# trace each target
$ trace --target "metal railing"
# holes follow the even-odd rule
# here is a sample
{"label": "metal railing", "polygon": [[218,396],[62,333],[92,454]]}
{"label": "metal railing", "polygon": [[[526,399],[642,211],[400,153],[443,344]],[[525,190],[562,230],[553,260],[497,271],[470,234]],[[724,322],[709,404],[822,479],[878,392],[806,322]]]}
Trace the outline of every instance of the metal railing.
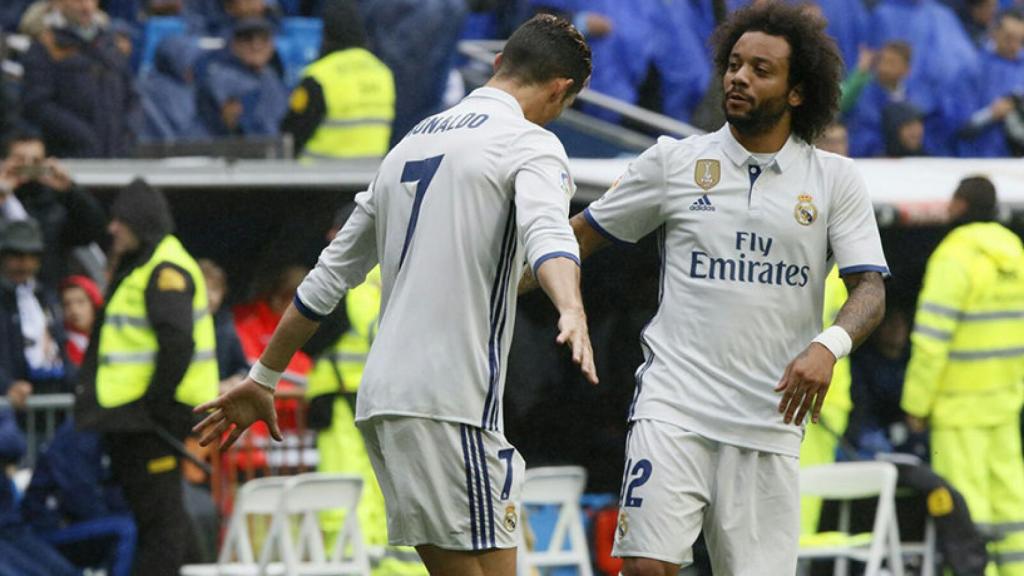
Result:
{"label": "metal railing", "polygon": [[[289,425],[283,427],[284,442],[273,442],[270,438],[247,431],[229,451],[221,452],[218,445],[208,452],[199,449],[192,452],[196,457],[209,459],[212,465],[213,474],[209,481],[217,503],[230,496],[239,482],[265,475],[291,475],[316,469],[318,458],[316,447],[316,433],[306,427],[306,400],[302,389],[277,391],[276,399],[288,404],[279,406],[279,415],[289,411]],[[58,426],[73,413],[75,398],[74,394],[38,394],[29,396],[23,409],[17,412],[23,414],[27,449],[19,467],[27,469],[34,468],[41,453],[53,437]],[[5,397],[0,396],[0,408],[13,408]]]}
{"label": "metal railing", "polygon": [[[30,468],[34,467],[39,453],[54,434],[59,423],[72,414],[74,403],[74,394],[40,394],[27,397],[24,410],[25,416],[25,430],[27,449],[23,462],[26,467]],[[0,407],[11,407],[9,401],[5,398],[0,398]]]}

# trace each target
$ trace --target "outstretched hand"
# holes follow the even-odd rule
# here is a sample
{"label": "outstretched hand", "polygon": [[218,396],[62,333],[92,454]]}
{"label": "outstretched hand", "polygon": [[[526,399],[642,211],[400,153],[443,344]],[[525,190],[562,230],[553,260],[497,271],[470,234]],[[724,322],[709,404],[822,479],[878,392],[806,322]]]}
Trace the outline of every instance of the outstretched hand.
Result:
{"label": "outstretched hand", "polygon": [[221,448],[229,448],[250,425],[261,420],[265,422],[273,438],[278,441],[283,440],[277,421],[273,391],[259,384],[247,377],[242,383],[232,388],[212,401],[196,407],[193,412],[198,413],[210,412],[202,421],[193,428],[194,433],[200,434],[200,446],[206,446],[230,430],[229,434]]}
{"label": "outstretched hand", "polygon": [[573,362],[579,366],[585,378],[592,384],[596,385],[598,381],[585,313],[581,312],[566,312],[561,315],[558,322],[559,335],[556,340],[558,344],[570,346]]}
{"label": "outstretched hand", "polygon": [[812,421],[818,423],[820,412],[830,384],[836,358],[826,347],[814,341],[786,367],[784,374],[774,391],[784,393],[777,410],[784,415],[784,423],[800,426],[809,411]]}

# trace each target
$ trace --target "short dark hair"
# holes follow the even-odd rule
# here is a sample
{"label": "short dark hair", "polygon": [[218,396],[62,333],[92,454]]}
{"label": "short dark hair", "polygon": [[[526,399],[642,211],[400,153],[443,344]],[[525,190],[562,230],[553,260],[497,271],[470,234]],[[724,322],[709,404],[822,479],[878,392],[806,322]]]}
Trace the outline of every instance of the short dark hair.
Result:
{"label": "short dark hair", "polygon": [[518,28],[507,41],[502,52],[502,62],[495,76],[514,78],[525,84],[540,84],[556,78],[568,78],[574,80],[568,94],[578,93],[591,74],[592,66],[591,50],[578,30],[567,20],[548,14],[538,14]]}
{"label": "short dark hair", "polygon": [[997,217],[997,199],[995,187],[991,180],[983,175],[968,176],[961,180],[954,194],[954,198],[962,199],[967,206],[966,211],[957,221],[961,222],[982,222],[995,221]]}
{"label": "short dark hair", "polygon": [[801,86],[802,104],[792,111],[792,132],[807,142],[814,142],[836,115],[839,103],[842,60],[834,40],[825,33],[825,20],[807,13],[802,7],[774,1],[754,4],[733,13],[713,34],[711,44],[714,49],[714,60],[719,77],[724,77],[732,50],[739,38],[748,32],[762,32],[769,35],[783,37],[790,47],[788,86]]}
{"label": "short dark hair", "polygon": [[2,145],[3,153],[5,157],[9,155],[12,147],[16,144],[27,142],[33,142],[37,141],[43,143],[45,149],[45,142],[41,133],[37,130],[31,127],[21,126],[14,129],[3,138]]}

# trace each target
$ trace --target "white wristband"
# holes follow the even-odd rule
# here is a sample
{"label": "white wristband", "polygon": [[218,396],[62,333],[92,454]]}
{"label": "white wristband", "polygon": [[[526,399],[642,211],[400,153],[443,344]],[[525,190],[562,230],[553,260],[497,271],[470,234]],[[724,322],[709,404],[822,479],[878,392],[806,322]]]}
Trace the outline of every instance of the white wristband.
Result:
{"label": "white wristband", "polygon": [[272,391],[276,390],[276,386],[282,375],[282,371],[276,371],[271,369],[265,365],[258,359],[250,369],[248,376],[258,384]]}
{"label": "white wristband", "polygon": [[812,340],[824,346],[835,356],[837,361],[849,355],[852,349],[852,340],[848,333],[841,327],[837,325],[833,325],[826,329]]}

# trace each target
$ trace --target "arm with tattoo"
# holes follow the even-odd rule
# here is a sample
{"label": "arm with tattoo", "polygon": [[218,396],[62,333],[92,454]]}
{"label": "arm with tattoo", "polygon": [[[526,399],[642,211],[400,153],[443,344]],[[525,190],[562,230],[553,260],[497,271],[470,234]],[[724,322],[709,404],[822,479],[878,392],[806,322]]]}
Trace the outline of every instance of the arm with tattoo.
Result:
{"label": "arm with tattoo", "polygon": [[[808,412],[813,422],[817,423],[831,380],[834,366],[837,359],[834,353],[816,340],[806,347],[804,351],[788,365],[775,391],[782,394],[778,409],[787,424],[801,425]],[[863,342],[882,320],[885,304],[885,289],[881,275],[876,272],[865,272],[843,276],[849,295],[837,316],[835,323],[848,333],[855,347]]]}
{"label": "arm with tattoo", "polygon": [[880,323],[884,315],[885,305],[885,286],[881,275],[877,272],[863,272],[842,277],[849,293],[848,299],[837,314],[835,324],[841,327],[849,334],[855,348],[863,342]]}

